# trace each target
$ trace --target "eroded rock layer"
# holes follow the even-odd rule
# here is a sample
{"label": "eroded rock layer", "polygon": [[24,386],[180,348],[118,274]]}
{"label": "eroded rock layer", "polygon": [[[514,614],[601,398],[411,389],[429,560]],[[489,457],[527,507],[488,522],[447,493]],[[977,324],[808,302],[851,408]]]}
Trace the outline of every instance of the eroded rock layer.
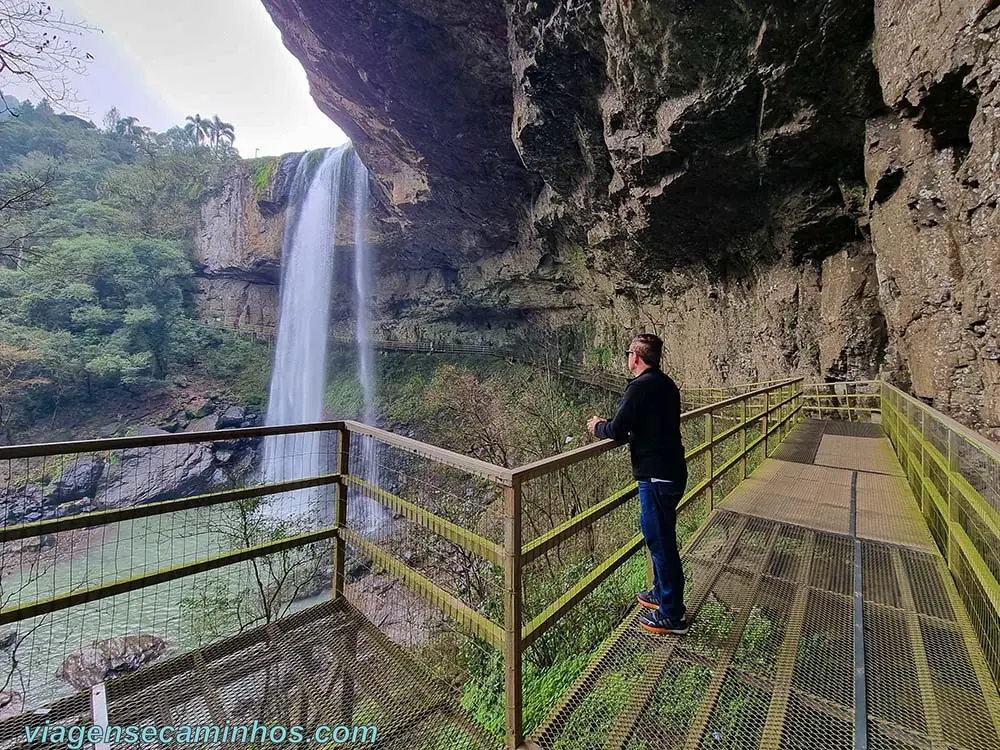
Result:
{"label": "eroded rock layer", "polygon": [[378,253],[377,324],[382,334],[506,340],[529,332],[573,342],[584,356],[618,365],[615,355],[636,330],[656,330],[668,343],[668,364],[683,382],[739,382],[792,372],[838,378],[886,376],[987,433],[1000,431],[1000,353],[997,341],[1000,129],[997,0],[702,0],[481,0],[262,0],[308,73],[317,104],[344,128],[374,175],[372,233]]}

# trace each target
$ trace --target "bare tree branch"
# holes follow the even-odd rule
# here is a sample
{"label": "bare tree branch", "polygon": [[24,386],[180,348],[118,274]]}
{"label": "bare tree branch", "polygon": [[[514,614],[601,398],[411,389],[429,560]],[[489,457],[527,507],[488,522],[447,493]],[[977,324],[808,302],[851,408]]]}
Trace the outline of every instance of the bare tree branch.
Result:
{"label": "bare tree branch", "polygon": [[[88,32],[100,30],[83,23],[71,20],[47,3],[36,0],[0,0],[0,89],[13,84],[25,87],[37,95],[70,109],[77,104],[75,93],[68,81],[69,76],[84,73],[93,56],[78,46],[75,39]],[[0,92],[0,110],[16,114]]]}

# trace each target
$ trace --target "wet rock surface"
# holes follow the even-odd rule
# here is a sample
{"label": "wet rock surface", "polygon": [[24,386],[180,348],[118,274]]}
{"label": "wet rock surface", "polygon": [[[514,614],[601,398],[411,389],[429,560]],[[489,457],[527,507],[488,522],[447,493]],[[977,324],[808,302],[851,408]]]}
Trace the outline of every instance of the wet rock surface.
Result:
{"label": "wet rock surface", "polygon": [[93,642],[88,646],[69,655],[60,666],[57,672],[57,676],[79,690],[88,689],[93,685],[131,672],[157,659],[167,651],[168,645],[164,639],[153,635],[140,635],[117,637]]}

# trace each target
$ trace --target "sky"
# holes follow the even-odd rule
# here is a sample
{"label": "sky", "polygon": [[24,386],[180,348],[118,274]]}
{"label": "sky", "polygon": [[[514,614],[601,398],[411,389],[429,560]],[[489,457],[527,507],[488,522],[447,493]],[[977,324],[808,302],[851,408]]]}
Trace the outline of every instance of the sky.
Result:
{"label": "sky", "polygon": [[304,70],[282,43],[280,33],[259,0],[52,0],[53,8],[65,11],[66,16],[103,30],[80,37],[79,46],[95,55],[86,75],[70,79],[83,103],[73,112],[101,124],[105,112],[113,106],[159,132],[183,123],[185,116],[197,113],[209,118],[216,115],[235,126],[235,147],[247,158],[339,145],[347,137],[313,102]]}

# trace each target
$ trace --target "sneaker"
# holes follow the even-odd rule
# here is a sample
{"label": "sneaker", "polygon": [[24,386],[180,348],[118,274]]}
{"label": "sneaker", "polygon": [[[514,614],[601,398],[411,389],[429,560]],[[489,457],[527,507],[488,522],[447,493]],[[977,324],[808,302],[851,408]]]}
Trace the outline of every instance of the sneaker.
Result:
{"label": "sneaker", "polygon": [[659,601],[655,596],[653,590],[640,592],[637,596],[638,604],[648,609],[655,610],[659,609]]}
{"label": "sneaker", "polygon": [[682,635],[687,633],[690,628],[691,623],[685,618],[673,619],[665,617],[657,610],[640,616],[639,621],[639,626],[650,632],[661,634],[671,634]]}

